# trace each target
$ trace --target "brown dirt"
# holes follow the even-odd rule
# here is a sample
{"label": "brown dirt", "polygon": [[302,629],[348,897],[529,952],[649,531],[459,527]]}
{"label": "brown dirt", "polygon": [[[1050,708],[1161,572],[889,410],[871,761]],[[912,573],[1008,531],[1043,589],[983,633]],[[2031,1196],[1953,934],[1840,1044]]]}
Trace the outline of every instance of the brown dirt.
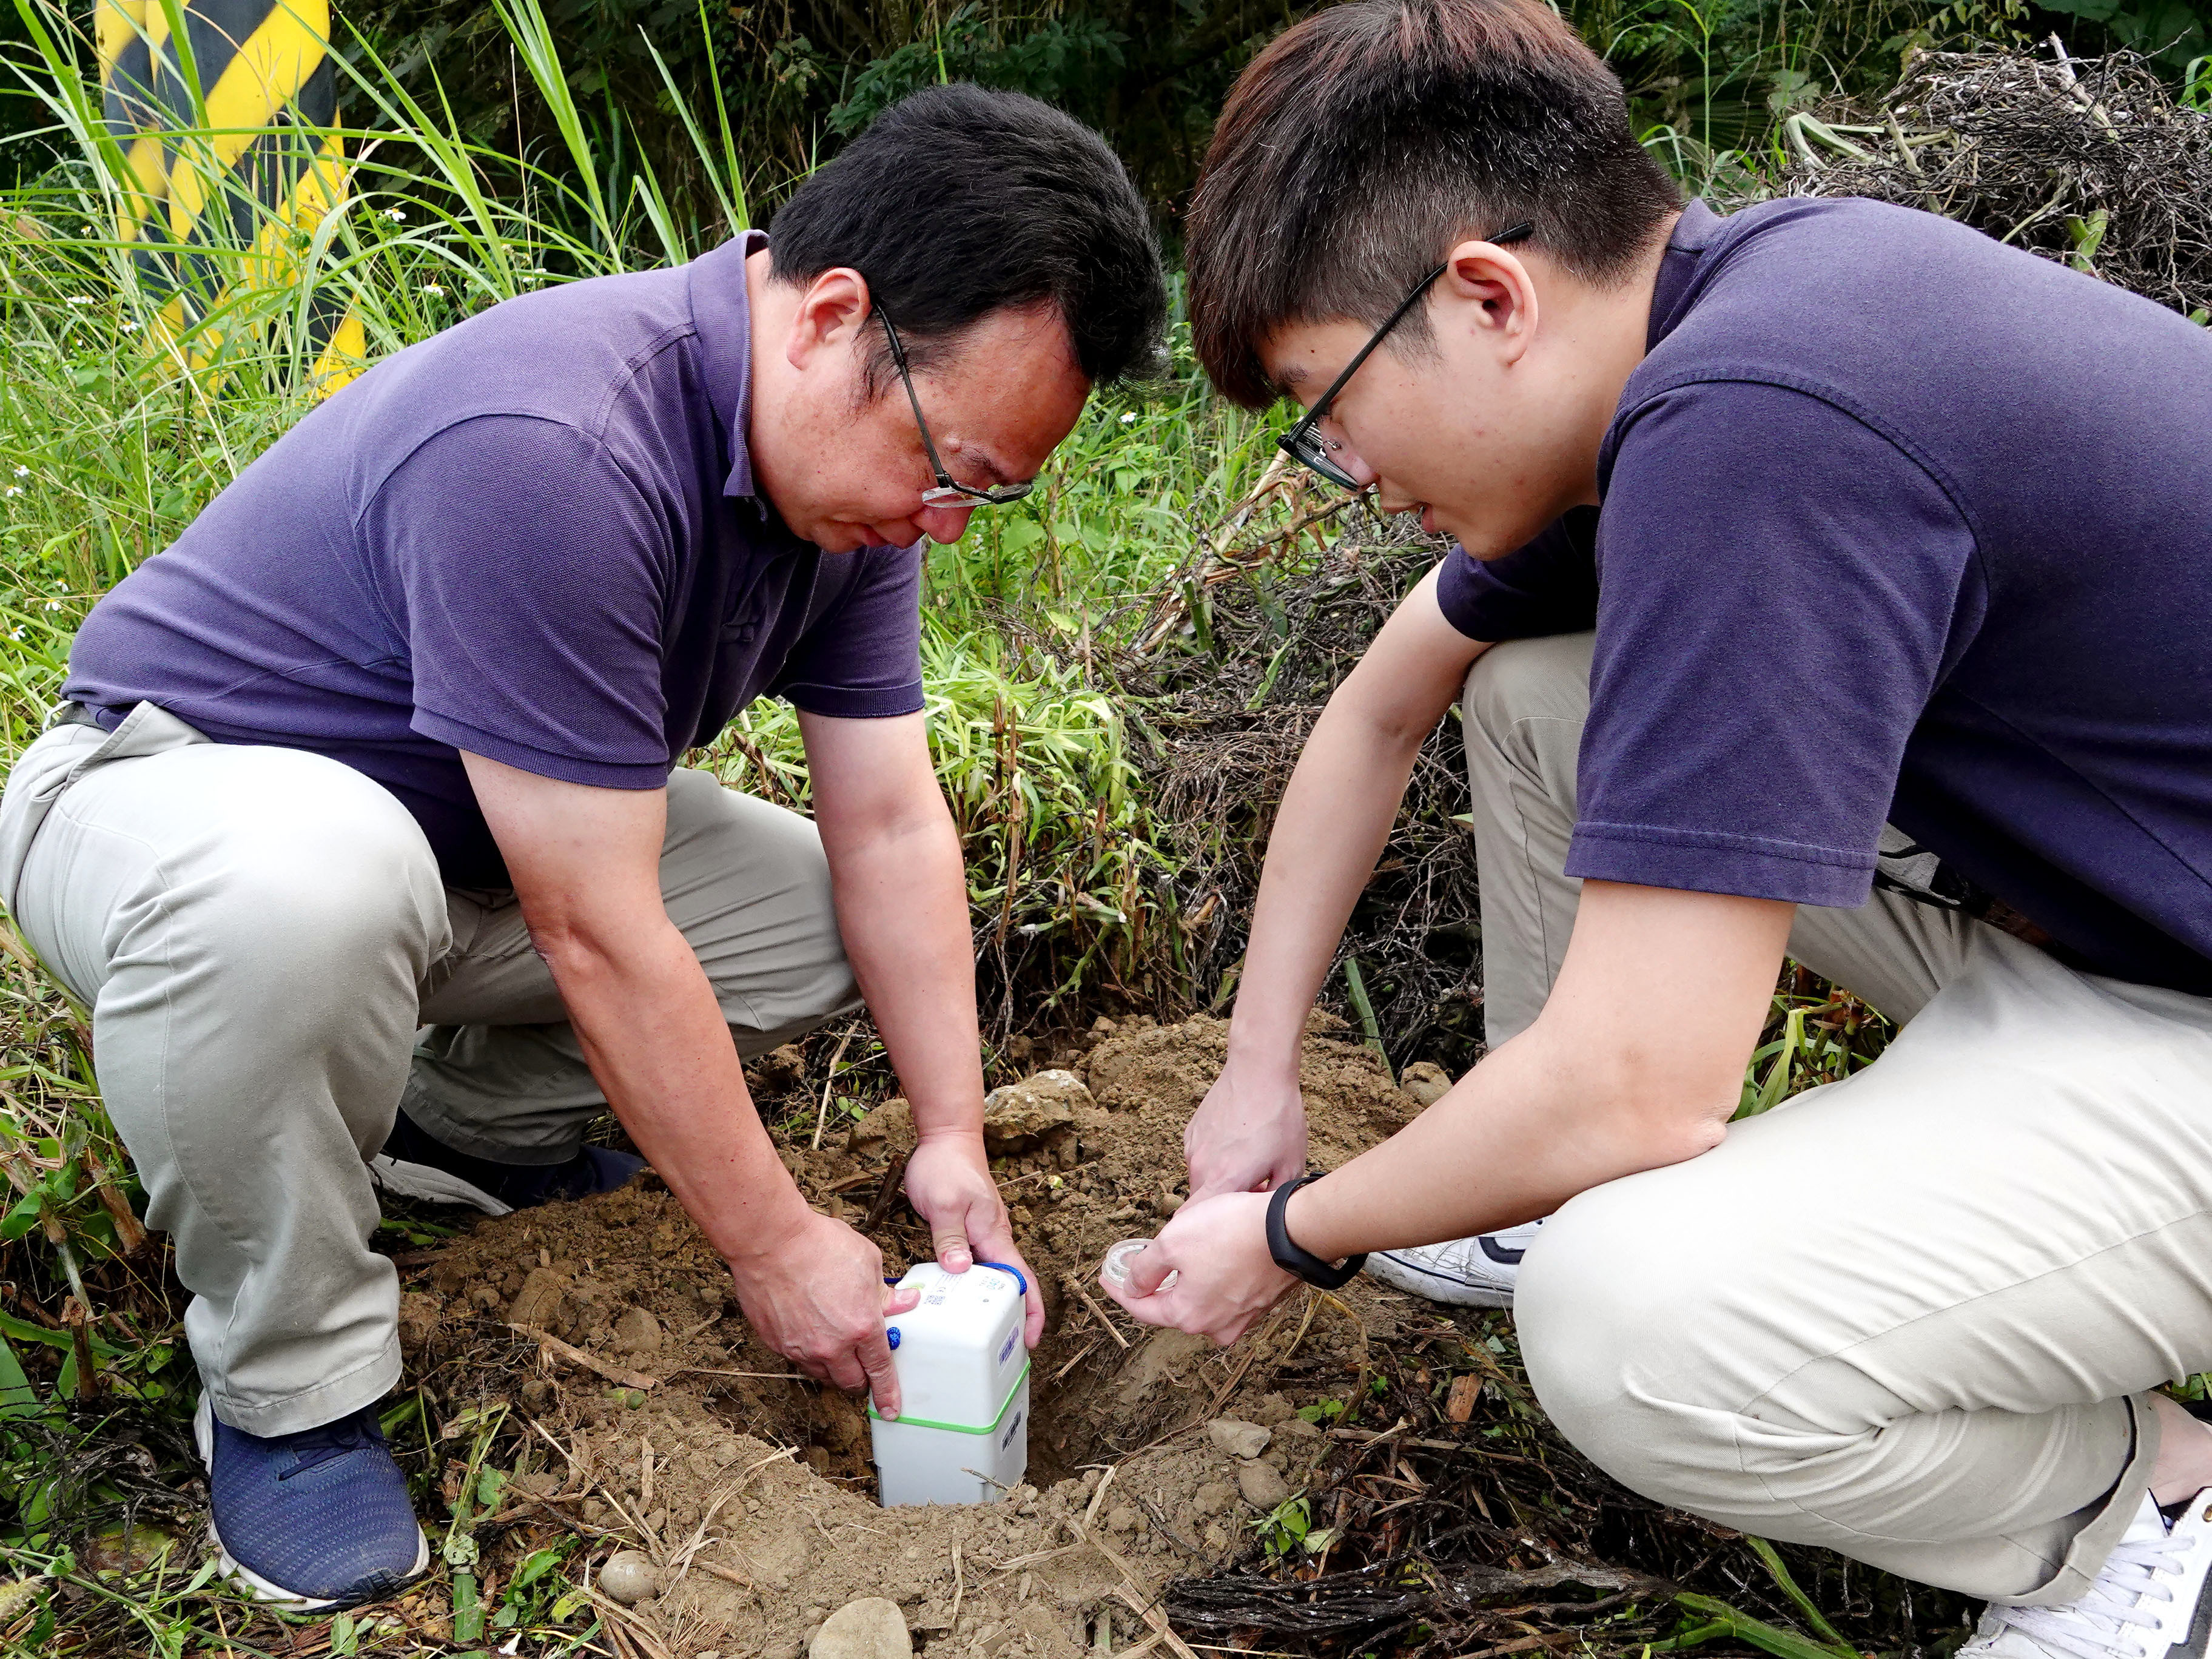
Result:
{"label": "brown dirt", "polygon": [[[484,1222],[408,1273],[402,1340],[442,1395],[502,1399],[535,1423],[508,1508],[590,1535],[594,1554],[641,1547],[663,1567],[664,1591],[629,1614],[669,1655],[796,1656],[825,1615],[854,1596],[885,1595],[905,1608],[919,1648],[964,1656],[1073,1656],[1093,1646],[1100,1613],[1114,1620],[1115,1651],[1146,1633],[1122,1590],[1148,1602],[1168,1577],[1204,1571],[1248,1547],[1258,1512],[1237,1491],[1267,1480],[1214,1446],[1203,1425],[1227,1414],[1274,1431],[1262,1460],[1297,1490],[1328,1443],[1296,1407],[1361,1380],[1370,1340],[1387,1340],[1412,1304],[1361,1279],[1340,1297],[1296,1296],[1234,1348],[1135,1327],[1093,1290],[1091,1307],[1073,1293],[1116,1239],[1154,1231],[1180,1202],[1182,1127],[1222,1062],[1227,1024],[1202,1018],[1164,1029],[1140,1018],[1103,1028],[1037,1060],[1084,1078],[1073,1127],[994,1165],[1048,1303],[1048,1332],[1034,1356],[1030,1482],[997,1505],[884,1510],[875,1504],[866,1419],[855,1402],[804,1379],[750,1336],[720,1264],[671,1196],[648,1177],[620,1192]],[[1399,1127],[1419,1110],[1373,1054],[1317,1015],[1305,1045],[1304,1077],[1315,1164],[1330,1168]],[[860,1223],[902,1145],[896,1104],[819,1151],[788,1150],[785,1161],[817,1204]],[[875,1234],[893,1268],[927,1249],[927,1236],[901,1202]],[[514,1316],[529,1317],[599,1366],[599,1371],[514,1331]],[[1088,1509],[1092,1531],[1127,1568],[1075,1535]],[[620,1372],[653,1378],[649,1389],[617,1387]]]}

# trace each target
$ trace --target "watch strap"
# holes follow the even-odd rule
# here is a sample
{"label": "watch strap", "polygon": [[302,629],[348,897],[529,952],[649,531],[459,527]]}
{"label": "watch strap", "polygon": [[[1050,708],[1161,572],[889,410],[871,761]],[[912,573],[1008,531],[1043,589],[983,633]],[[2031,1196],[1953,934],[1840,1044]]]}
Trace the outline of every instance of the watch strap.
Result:
{"label": "watch strap", "polygon": [[1266,1233],[1271,1256],[1279,1268],[1316,1287],[1330,1290],[1340,1288],[1360,1272],[1366,1259],[1364,1253],[1347,1257],[1341,1265],[1334,1266],[1299,1247],[1289,1237],[1286,1227],[1286,1209],[1291,1194],[1321,1176],[1309,1174],[1298,1177],[1277,1188],[1271,1196],[1267,1212]]}

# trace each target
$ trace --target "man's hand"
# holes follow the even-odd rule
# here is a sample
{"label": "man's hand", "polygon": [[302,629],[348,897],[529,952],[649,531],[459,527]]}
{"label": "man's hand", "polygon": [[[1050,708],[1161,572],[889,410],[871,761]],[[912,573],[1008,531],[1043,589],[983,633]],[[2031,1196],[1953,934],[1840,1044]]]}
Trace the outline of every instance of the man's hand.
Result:
{"label": "man's hand", "polygon": [[1184,1140],[1193,1202],[1219,1194],[1270,1190],[1305,1172],[1308,1126],[1296,1074],[1256,1062],[1241,1066],[1233,1058],[1217,1079],[1186,1127]]}
{"label": "man's hand", "polygon": [[[1270,1199],[1261,1193],[1227,1193],[1184,1205],[1148,1247],[1131,1259],[1128,1283],[1119,1289],[1101,1276],[1100,1286],[1141,1324],[1171,1327],[1207,1336],[1223,1347],[1231,1344],[1299,1281],[1275,1266],[1267,1243],[1266,1217]],[[1163,1291],[1159,1287],[1170,1272],[1180,1274],[1175,1285]]]}
{"label": "man's hand", "polygon": [[766,1345],[800,1365],[811,1376],[846,1390],[867,1388],[880,1416],[896,1419],[902,1402],[886,1334],[885,1320],[917,1304],[918,1291],[896,1290],[884,1283],[881,1252],[872,1242],[843,1223],[810,1211],[807,1220],[769,1248],[730,1259],[732,1277],[745,1317]]}
{"label": "man's hand", "polygon": [[1040,1286],[1014,1243],[1010,1218],[989,1169],[980,1135],[953,1133],[922,1139],[908,1163],[903,1185],[910,1203],[930,1229],[939,1263],[950,1273],[965,1272],[976,1261],[1017,1267],[1026,1285],[1024,1345],[1034,1349],[1042,1334],[1045,1316]]}

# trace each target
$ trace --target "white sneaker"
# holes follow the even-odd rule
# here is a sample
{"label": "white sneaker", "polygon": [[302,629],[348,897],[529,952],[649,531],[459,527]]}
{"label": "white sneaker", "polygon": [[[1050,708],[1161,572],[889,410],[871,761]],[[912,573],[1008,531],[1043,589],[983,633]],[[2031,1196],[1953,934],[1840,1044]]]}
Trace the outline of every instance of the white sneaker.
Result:
{"label": "white sneaker", "polygon": [[1540,1219],[1487,1235],[1369,1255],[1365,1271],[1388,1285],[1428,1300],[1452,1305],[1505,1308],[1512,1305],[1519,1264],[1542,1224]]}
{"label": "white sneaker", "polygon": [[1989,1605],[1973,1638],[1959,1650],[1955,1659],[2165,1659],[2167,1655],[2203,1655],[2212,1624],[2212,1597],[2204,1594],[2209,1569],[2212,1569],[2212,1489],[2199,1493],[2170,1529],[2154,1501],[2146,1493],[2134,1521],[2085,1594],[2070,1603],[2047,1607]]}

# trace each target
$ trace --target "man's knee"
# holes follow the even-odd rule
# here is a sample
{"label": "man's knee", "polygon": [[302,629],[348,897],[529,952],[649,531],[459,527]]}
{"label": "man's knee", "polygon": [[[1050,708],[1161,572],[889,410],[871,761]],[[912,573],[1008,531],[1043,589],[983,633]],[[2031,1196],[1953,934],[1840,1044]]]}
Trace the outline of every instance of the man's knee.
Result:
{"label": "man's knee", "polygon": [[[242,984],[260,980],[289,1003],[311,984],[338,978],[365,990],[380,975],[409,994],[444,949],[447,926],[444,890],[434,857],[417,823],[393,796],[364,775],[323,757],[300,754],[286,789],[266,791],[254,810],[201,828],[190,846],[163,860],[157,878],[139,896],[144,921],[155,921],[185,956],[197,955],[210,970]],[[270,782],[265,763],[259,781]]]}
{"label": "man's knee", "polygon": [[1624,1485],[1654,1500],[1690,1509],[1711,1509],[1732,1459],[1734,1413],[1720,1407],[1721,1389],[1680,1386],[1700,1370],[1698,1354],[1726,1321],[1714,1316],[1728,1263],[1701,1249],[1671,1253],[1656,1242],[1680,1236],[1678,1210],[1660,1171],[1596,1188],[1580,1195],[1547,1222],[1525,1258],[1516,1292],[1516,1325],[1528,1376],[1547,1413],[1573,1445]]}
{"label": "man's knee", "polygon": [[1462,712],[1469,726],[1487,732],[1494,742],[1503,742],[1517,723],[1534,718],[1583,721],[1588,714],[1589,676],[1595,635],[1585,633],[1506,641],[1490,647],[1471,665],[1463,690]]}

